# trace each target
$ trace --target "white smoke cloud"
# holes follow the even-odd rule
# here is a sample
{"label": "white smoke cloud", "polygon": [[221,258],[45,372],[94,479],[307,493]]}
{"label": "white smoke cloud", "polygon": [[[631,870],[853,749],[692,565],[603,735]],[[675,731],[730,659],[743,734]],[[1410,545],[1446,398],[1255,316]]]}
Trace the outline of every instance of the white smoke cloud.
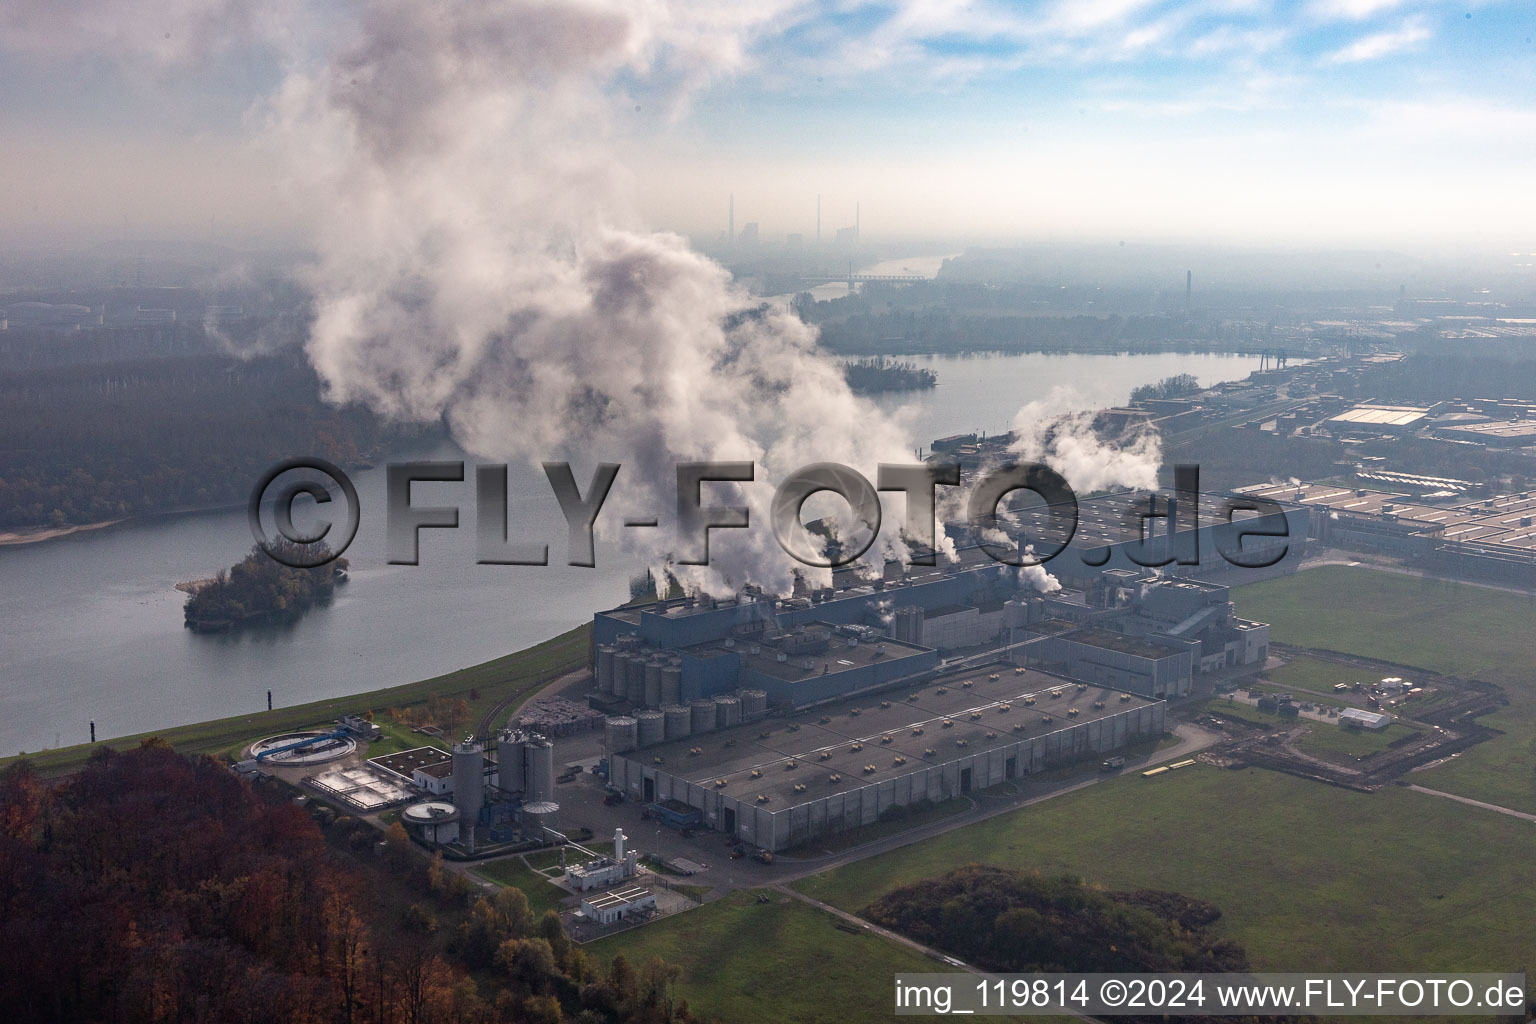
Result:
{"label": "white smoke cloud", "polygon": [[[366,6],[355,41],[317,73],[293,75],[273,105],[270,138],[293,159],[294,186],[323,197],[316,261],[306,275],[317,305],[308,352],[334,401],[360,400],[391,416],[424,422],[443,417],[466,449],[486,458],[623,462],[609,507],[671,519],[678,461],[749,460],[759,465],[758,480],[733,501],[730,487],[713,484],[705,503],[747,503],[753,510],[753,530],[714,532],[709,568],[655,564],[692,587],[718,592],[752,582],[779,594],[791,590],[793,566],[767,528],[771,482],[812,461],[842,461],[873,478],[878,461],[904,461],[907,440],[872,404],[851,395],[836,364],[817,355],[813,330],[781,312],[755,312],[724,269],[690,250],[678,236],[642,230],[631,212],[604,138],[618,79],[659,82],[673,103],[693,85],[739,64],[753,21],[766,13],[726,14],[732,5],[555,3],[468,4],[380,0]],[[888,529],[871,562],[891,551],[897,529]]]}
{"label": "white smoke cloud", "polygon": [[1015,438],[1009,449],[1027,461],[1041,461],[1062,475],[1079,495],[1115,488],[1155,489],[1161,460],[1161,439],[1151,430],[1132,436],[1127,442],[1105,443],[1093,429],[1094,410],[1071,389],[1057,386],[1046,398],[1024,404],[1015,416],[1012,426]]}

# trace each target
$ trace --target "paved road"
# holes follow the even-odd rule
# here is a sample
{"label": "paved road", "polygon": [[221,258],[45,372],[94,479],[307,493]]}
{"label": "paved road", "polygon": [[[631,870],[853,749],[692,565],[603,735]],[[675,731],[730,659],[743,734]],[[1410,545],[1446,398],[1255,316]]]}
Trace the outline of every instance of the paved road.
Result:
{"label": "paved road", "polygon": [[1481,801],[1416,785],[1410,785],[1405,788],[1421,793],[1441,797],[1471,806],[1491,811],[1524,820],[1536,822],[1536,815]]}

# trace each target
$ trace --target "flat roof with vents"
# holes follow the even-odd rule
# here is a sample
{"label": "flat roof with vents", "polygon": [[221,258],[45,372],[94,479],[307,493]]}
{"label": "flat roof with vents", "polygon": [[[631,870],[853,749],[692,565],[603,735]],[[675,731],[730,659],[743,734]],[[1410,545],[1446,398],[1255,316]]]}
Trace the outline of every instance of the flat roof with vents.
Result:
{"label": "flat roof with vents", "polygon": [[1328,419],[1327,423],[1348,426],[1372,426],[1402,429],[1414,426],[1424,421],[1430,412],[1428,408],[1401,406],[1371,405],[1359,405]]}
{"label": "flat roof with vents", "polygon": [[[369,759],[369,763],[383,770],[409,781],[416,770],[432,768],[438,765],[452,764],[450,751],[428,745],[408,750]],[[436,777],[447,778],[447,774]]]}
{"label": "flat roof with vents", "polygon": [[[1018,674],[1014,666],[998,663],[946,674],[911,690],[902,688],[847,699],[790,715],[644,748],[622,755],[638,765],[650,766],[662,757],[661,771],[705,789],[751,804],[766,796],[763,806],[775,811],[832,792],[909,772],[924,764],[942,764],[964,756],[1161,701],[1128,695],[1093,684],[1080,692],[1079,683],[1032,669]],[[1026,727],[1022,734],[1012,730],[1019,723]],[[841,783],[830,783],[831,775],[840,775]]]}
{"label": "flat roof with vents", "polygon": [[633,886],[583,898],[584,903],[596,910],[600,910],[631,905],[653,897],[653,893],[647,888]]}

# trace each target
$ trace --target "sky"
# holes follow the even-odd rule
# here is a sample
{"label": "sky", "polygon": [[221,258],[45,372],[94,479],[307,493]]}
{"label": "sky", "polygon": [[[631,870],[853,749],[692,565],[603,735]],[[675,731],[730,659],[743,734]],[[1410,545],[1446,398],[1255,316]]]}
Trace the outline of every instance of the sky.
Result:
{"label": "sky", "polygon": [[[734,5],[693,37],[677,36],[597,84],[607,104],[601,134],[638,221],[708,239],[724,230],[732,193],[737,226],[756,220],[766,238],[814,234],[820,194],[824,237],[852,222],[857,202],[866,239],[932,236],[975,242],[1127,240],[1285,246],[1392,247],[1425,253],[1536,250],[1536,4],[1522,2],[1395,0],[1194,0],[1054,0],[1012,3],[918,0],[843,3]],[[265,126],[286,82],[328,55],[369,0],[319,8],[288,0],[253,6],[236,0],[173,0],[148,8],[123,0],[12,0],[0,12],[0,245],[137,238],[303,246],[314,199],[286,187],[295,153],[277,151]]]}

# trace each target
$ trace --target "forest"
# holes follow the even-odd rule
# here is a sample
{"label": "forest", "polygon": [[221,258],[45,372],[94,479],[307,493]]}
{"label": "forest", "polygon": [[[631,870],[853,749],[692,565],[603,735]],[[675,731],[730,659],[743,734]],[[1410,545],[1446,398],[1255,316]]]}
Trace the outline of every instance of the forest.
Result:
{"label": "forest", "polygon": [[251,784],[211,758],[182,758],[162,741],[152,739],[127,752],[102,749],[82,772],[56,785],[43,785],[23,760],[0,774],[0,939],[9,951],[0,974],[0,1002],[7,1024],[122,1022],[129,1024],[217,1021],[226,1024],[554,1024],[688,1024],[696,1018],[671,992],[676,970],[656,959],[636,967],[621,956],[598,964],[566,937],[558,915],[533,916],[521,891],[509,888],[487,898],[413,846],[396,823],[384,837],[372,826],[318,805],[300,806],[281,782]]}
{"label": "forest", "polygon": [[[189,596],[184,609],[185,625],[195,631],[219,631],[255,621],[277,624],[295,621],[314,604],[329,601],[337,584],[345,582],[349,562],[344,558],[329,559],[329,549],[321,542],[318,551],[304,561],[323,561],[321,565],[310,568],[294,568],[271,557],[256,545],[243,560],[195,589]],[[286,545],[298,551],[298,545]]]}
{"label": "forest", "polygon": [[0,373],[0,530],[92,523],[152,512],[241,504],[262,472],[277,461],[299,455],[315,455],[347,468],[376,459],[401,439],[419,435],[422,428],[392,426],[360,406],[333,406],[322,402],[320,382],[297,348],[244,360],[214,353],[54,366]]}
{"label": "forest", "polygon": [[1240,945],[1209,933],[1220,912],[1214,905],[1179,894],[1146,890],[1122,893],[1106,892],[1072,876],[1047,877],[1031,872],[970,864],[945,875],[892,890],[864,911],[871,921],[949,953],[986,970],[1000,972],[1109,972],[1248,971],[1247,956]]}

